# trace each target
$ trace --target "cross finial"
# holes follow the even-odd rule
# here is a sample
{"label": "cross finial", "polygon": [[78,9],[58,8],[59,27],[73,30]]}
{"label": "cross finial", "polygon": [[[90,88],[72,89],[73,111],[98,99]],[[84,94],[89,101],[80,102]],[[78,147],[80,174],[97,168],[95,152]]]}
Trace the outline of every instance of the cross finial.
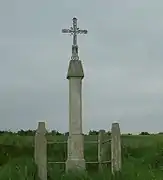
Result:
{"label": "cross finial", "polygon": [[75,17],[72,19],[73,23],[72,27],[69,28],[71,29],[62,29],[62,33],[70,33],[70,35],[73,35],[73,39],[72,50],[72,54],[71,59],[74,60],[79,60],[78,51],[77,38],[77,34],[86,34],[89,32],[86,30],[80,30],[77,26],[77,18]]}

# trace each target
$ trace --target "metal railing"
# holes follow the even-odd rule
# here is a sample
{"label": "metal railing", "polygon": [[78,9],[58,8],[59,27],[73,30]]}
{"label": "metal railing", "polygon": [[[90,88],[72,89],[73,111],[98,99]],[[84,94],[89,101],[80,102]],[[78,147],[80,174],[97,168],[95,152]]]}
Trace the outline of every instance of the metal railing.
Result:
{"label": "metal railing", "polygon": [[[100,130],[98,136],[98,140],[96,141],[86,141],[83,143],[88,144],[97,144],[98,146],[98,160],[96,161],[86,161],[86,164],[98,164],[99,168],[100,169],[101,169],[103,164],[111,164],[112,175],[116,172],[114,171],[120,171],[121,169],[121,148],[120,131],[119,124],[117,123],[113,123],[112,126],[111,135],[111,139],[108,135],[106,139],[106,134],[104,130]],[[65,144],[68,142],[66,141],[47,141],[46,136],[45,122],[39,122],[38,128],[36,132],[35,139],[34,150],[35,148],[35,162],[38,168],[38,176],[39,176],[41,180],[47,180],[47,164],[65,164],[65,162],[58,162],[60,161],[55,162],[51,161],[47,162],[47,144]],[[106,143],[111,143],[111,159],[106,160],[106,155],[108,155],[106,148],[110,147],[109,146],[105,146]]]}

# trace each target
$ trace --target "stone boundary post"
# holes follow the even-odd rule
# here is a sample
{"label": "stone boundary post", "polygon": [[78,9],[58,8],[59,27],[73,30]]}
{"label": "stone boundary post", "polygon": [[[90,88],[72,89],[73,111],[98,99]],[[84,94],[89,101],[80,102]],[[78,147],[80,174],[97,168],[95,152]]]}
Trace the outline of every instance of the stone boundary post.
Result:
{"label": "stone boundary post", "polygon": [[121,165],[122,167],[121,162],[122,164],[121,160],[122,162],[121,157],[121,137],[120,128],[118,123],[112,123],[111,136],[111,165],[112,175],[114,176],[115,174],[119,174],[121,171]]}
{"label": "stone boundary post", "polygon": [[105,134],[105,130],[100,130],[98,134],[98,155],[99,169],[101,172],[102,168],[102,161],[106,160],[105,159],[104,154],[104,147],[102,142],[103,142]]}
{"label": "stone boundary post", "polygon": [[35,163],[37,167],[37,170],[38,176],[40,179],[41,180],[47,180],[47,141],[45,135],[46,135],[45,122],[39,122],[38,124],[38,128],[37,128],[35,136],[34,151],[34,157]]}

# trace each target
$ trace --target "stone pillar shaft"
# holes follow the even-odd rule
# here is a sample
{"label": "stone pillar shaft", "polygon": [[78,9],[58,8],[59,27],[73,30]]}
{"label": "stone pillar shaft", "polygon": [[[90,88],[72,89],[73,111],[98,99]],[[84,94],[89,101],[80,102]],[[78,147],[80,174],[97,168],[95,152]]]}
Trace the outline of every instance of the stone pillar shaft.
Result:
{"label": "stone pillar shaft", "polygon": [[71,77],[73,78],[69,79],[69,135],[76,134],[82,134],[82,93],[82,79],[77,77]]}
{"label": "stone pillar shaft", "polygon": [[75,169],[81,170],[85,169],[84,150],[84,141],[82,131],[82,80],[84,76],[82,65],[80,60],[71,60],[69,64],[68,75],[67,73],[67,78],[69,81],[69,128],[68,147],[68,156],[66,164],[66,171],[71,170],[77,170]]}

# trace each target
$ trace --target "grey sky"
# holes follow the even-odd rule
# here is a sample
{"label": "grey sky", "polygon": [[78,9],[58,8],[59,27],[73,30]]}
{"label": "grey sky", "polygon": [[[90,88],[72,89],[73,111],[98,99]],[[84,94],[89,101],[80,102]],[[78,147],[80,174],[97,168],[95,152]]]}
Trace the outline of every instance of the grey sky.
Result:
{"label": "grey sky", "polygon": [[51,0],[27,0],[4,0],[0,2],[0,120],[0,129],[9,129],[16,130],[21,128],[26,129],[35,129],[39,120],[46,120],[48,129],[57,129],[61,131],[68,131],[68,82],[66,79],[68,64],[71,54],[71,48],[72,38],[68,35],[61,34],[61,28],[67,28],[71,26],[71,20],[75,15],[79,20],[79,27],[88,29],[88,35],[80,35],[79,39],[80,57],[83,62],[85,77],[83,83],[83,128],[85,132],[91,129],[109,129],[113,121],[120,122],[121,132],[131,132],[148,131],[152,132],[163,131],[163,67],[163,23],[162,19],[163,15],[163,0],[99,0],[91,0],[87,1],[79,0],[61,0],[57,1]]}

